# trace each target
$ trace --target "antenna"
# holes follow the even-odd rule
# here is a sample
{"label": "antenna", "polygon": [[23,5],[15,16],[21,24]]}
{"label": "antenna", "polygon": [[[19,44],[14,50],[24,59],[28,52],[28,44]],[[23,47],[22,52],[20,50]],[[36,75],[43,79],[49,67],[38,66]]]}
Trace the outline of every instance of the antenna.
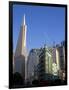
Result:
{"label": "antenna", "polygon": [[24,16],[24,20],[23,24],[25,25],[25,13]]}

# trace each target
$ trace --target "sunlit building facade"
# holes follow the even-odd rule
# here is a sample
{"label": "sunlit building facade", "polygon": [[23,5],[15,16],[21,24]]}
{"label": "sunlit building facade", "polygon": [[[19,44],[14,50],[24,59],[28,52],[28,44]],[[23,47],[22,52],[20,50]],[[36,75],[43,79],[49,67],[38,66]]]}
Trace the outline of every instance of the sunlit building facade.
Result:
{"label": "sunlit building facade", "polygon": [[57,48],[59,55],[58,54],[59,60],[59,75],[60,79],[65,79],[65,42],[62,42],[60,46],[58,47]]}

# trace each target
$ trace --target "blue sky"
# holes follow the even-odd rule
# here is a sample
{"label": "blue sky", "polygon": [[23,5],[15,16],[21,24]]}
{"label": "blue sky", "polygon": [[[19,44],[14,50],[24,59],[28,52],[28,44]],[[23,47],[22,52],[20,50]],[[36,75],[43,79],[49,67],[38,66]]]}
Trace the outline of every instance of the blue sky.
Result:
{"label": "blue sky", "polygon": [[32,49],[33,48],[38,48],[42,47],[45,43],[49,46],[53,45],[53,42],[55,42],[55,44],[59,44],[61,41],[65,40],[65,8],[59,7],[53,7],[45,6],[47,7],[43,6],[36,6],[20,5],[13,5],[13,50],[15,51],[16,46],[19,33],[21,24],[22,24],[23,20],[23,17],[25,13],[27,28],[27,46],[28,50]]}

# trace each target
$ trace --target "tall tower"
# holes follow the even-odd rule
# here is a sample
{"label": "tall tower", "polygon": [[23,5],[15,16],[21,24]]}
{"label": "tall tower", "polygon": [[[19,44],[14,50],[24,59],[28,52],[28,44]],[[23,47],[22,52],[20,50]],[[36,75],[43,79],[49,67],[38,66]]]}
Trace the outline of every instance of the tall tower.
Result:
{"label": "tall tower", "polygon": [[16,72],[20,73],[24,80],[26,79],[26,64],[27,58],[26,45],[26,35],[27,27],[25,19],[25,15],[24,14],[23,21],[21,27],[21,28],[18,39],[16,48],[15,53],[14,60],[15,58],[14,62],[15,66],[15,72]]}
{"label": "tall tower", "polygon": [[17,43],[16,52],[15,50],[15,55],[16,57],[21,55],[25,55],[26,51],[26,35],[27,27],[25,19],[25,14],[23,20],[21,27],[21,28],[18,39]]}

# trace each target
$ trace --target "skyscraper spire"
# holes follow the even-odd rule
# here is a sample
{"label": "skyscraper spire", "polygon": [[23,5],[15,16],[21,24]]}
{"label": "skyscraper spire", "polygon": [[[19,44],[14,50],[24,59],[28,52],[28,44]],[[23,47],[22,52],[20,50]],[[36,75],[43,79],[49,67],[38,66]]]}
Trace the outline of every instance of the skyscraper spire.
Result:
{"label": "skyscraper spire", "polygon": [[23,25],[25,25],[25,15],[24,13],[24,18]]}

